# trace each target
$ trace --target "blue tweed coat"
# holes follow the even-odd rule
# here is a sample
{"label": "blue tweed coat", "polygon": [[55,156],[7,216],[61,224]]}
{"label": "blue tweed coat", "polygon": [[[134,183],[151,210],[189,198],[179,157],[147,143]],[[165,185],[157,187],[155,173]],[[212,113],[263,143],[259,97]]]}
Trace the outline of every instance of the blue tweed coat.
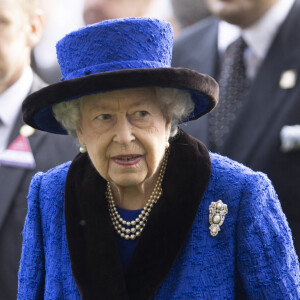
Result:
{"label": "blue tweed coat", "polygon": [[[23,251],[19,273],[18,300],[51,299],[121,299],[273,299],[300,299],[300,280],[298,260],[294,251],[291,233],[275,192],[270,182],[264,174],[255,172],[237,163],[216,154],[209,154],[204,146],[181,131],[171,144],[168,164],[163,184],[163,195],[152,211],[150,217],[136,248],[127,270],[122,270],[105,198],[105,182],[94,169],[86,154],[81,154],[71,163],[61,165],[45,173],[39,173],[33,178],[29,194],[29,207],[23,235]],[[214,237],[210,235],[209,224],[209,204],[220,199],[228,206],[228,213],[218,235]]]}

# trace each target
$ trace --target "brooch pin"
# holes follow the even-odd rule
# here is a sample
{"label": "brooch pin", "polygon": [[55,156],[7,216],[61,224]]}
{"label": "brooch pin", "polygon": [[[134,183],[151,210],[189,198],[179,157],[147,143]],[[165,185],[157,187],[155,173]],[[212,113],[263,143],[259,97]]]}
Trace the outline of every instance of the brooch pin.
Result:
{"label": "brooch pin", "polygon": [[297,82],[297,79],[298,75],[296,70],[290,69],[292,70],[287,70],[282,73],[281,76],[280,80],[279,85],[281,89],[290,89],[295,87]]}
{"label": "brooch pin", "polygon": [[208,228],[210,229],[210,233],[212,236],[216,236],[220,230],[220,227],[223,223],[225,219],[225,216],[228,212],[227,205],[225,204],[220,200],[216,201],[218,202],[212,202],[209,207],[209,223],[212,225]]}
{"label": "brooch pin", "polygon": [[283,152],[287,152],[300,150],[300,125],[294,125],[290,126],[284,125],[286,126],[283,126],[280,133],[281,143],[281,149]]}

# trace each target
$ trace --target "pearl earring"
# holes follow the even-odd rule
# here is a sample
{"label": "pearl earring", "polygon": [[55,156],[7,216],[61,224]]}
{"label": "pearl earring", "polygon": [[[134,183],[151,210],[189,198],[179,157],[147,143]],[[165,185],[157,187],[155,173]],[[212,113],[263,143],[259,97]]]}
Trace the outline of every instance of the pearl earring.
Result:
{"label": "pearl earring", "polygon": [[165,149],[168,149],[170,145],[169,142],[166,142]]}
{"label": "pearl earring", "polygon": [[87,149],[85,145],[82,146],[81,145],[79,149],[80,153],[86,153],[87,151]]}

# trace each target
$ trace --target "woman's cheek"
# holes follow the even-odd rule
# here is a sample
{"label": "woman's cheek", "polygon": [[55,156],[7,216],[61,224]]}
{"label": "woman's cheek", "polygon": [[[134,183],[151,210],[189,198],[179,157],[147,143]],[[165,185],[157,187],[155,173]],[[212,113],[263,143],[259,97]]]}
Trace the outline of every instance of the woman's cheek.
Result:
{"label": "woman's cheek", "polygon": [[98,171],[103,178],[107,180],[109,176],[109,163],[106,161],[99,161],[98,166],[99,164]]}
{"label": "woman's cheek", "polygon": [[94,166],[98,172],[103,178],[107,178],[108,166],[108,161],[104,153],[96,147],[92,147],[88,152],[91,160]]}
{"label": "woman's cheek", "polygon": [[153,176],[158,170],[160,162],[162,158],[160,155],[160,153],[157,153],[153,151],[151,154],[150,152],[146,160],[146,161],[149,177]]}

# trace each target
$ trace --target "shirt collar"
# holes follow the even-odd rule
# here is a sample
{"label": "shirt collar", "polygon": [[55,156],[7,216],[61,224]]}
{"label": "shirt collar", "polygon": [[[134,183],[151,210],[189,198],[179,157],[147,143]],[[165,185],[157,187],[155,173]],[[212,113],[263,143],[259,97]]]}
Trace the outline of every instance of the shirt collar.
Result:
{"label": "shirt collar", "polygon": [[279,28],[286,18],[295,0],[280,0],[268,10],[266,14],[250,27],[243,30],[241,30],[238,26],[230,24],[224,21],[220,21],[219,26],[218,44],[219,52],[222,54],[231,43],[235,40],[241,35],[242,35],[248,46],[251,49],[258,59],[264,59],[265,56]]}
{"label": "shirt collar", "polygon": [[16,119],[23,101],[28,94],[32,85],[33,79],[33,74],[32,70],[29,66],[25,67],[24,71],[21,77],[10,87],[0,95],[0,106],[1,108],[0,113],[0,117],[3,122],[5,126],[10,126],[14,123]]}

